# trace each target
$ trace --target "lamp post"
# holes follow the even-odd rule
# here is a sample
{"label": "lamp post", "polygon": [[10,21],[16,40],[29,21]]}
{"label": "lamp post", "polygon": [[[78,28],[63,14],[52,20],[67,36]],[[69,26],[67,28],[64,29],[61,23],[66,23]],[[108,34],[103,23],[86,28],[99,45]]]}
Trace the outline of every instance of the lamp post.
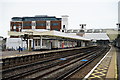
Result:
{"label": "lamp post", "polygon": [[[30,52],[31,50],[31,40],[30,42],[29,39],[33,38],[33,32],[29,32],[27,31],[24,35],[23,37],[26,42],[27,46],[27,48]],[[29,48],[28,45],[28,41],[29,41]]]}
{"label": "lamp post", "polygon": [[120,23],[115,24],[118,25],[118,31],[120,31]]}
{"label": "lamp post", "polygon": [[80,24],[82,30],[83,28],[84,30],[84,26],[86,26],[86,24]]}
{"label": "lamp post", "polygon": [[84,26],[86,26],[86,24],[80,24],[81,28],[80,32],[84,33],[85,31],[84,30]]}
{"label": "lamp post", "polygon": [[[33,32],[29,31],[31,32],[27,32],[28,34],[28,39],[33,39]],[[29,45],[28,50],[31,51],[31,40],[27,40],[29,41]]]}

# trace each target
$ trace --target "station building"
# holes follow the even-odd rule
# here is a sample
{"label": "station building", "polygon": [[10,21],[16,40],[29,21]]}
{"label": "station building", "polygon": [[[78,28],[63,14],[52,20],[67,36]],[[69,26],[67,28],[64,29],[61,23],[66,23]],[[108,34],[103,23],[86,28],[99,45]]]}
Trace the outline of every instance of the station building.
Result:
{"label": "station building", "polygon": [[[54,30],[58,31],[65,32],[66,29],[67,31],[68,25],[68,16],[67,15],[63,15],[62,18],[58,18],[54,16],[40,15],[36,15],[38,16],[30,17],[13,17],[11,22],[10,23],[10,31],[19,32],[21,32],[27,30],[36,30],[43,29],[50,30]],[[12,38],[16,38],[20,36],[18,36],[9,36]]]}
{"label": "station building", "polygon": [[[66,48],[81,47],[89,46],[90,42],[90,39],[87,39],[76,35],[65,33],[59,31],[51,30],[52,31],[48,30],[38,30],[40,31],[32,30],[28,30],[26,31],[18,32],[10,31],[7,33],[11,36],[20,36],[21,38],[20,44],[15,47],[17,47],[16,50],[20,45],[22,48],[26,48],[30,50],[34,50],[45,49],[57,49]],[[24,45],[23,44],[24,41],[26,44],[26,46]],[[24,40],[24,36],[27,35],[27,36]]]}
{"label": "station building", "polygon": [[90,41],[90,39],[88,39],[81,37],[80,36],[67,33],[65,33],[68,29],[68,16],[63,14],[61,18],[58,18],[54,16],[40,15],[36,15],[38,16],[30,17],[13,17],[11,22],[10,23],[10,32],[9,30],[8,35],[11,37],[7,39],[7,43],[6,47],[9,49],[10,48],[14,48],[16,51],[19,47],[19,46],[23,49],[35,50],[44,49],[57,49],[64,48],[77,47],[81,47],[88,46]]}

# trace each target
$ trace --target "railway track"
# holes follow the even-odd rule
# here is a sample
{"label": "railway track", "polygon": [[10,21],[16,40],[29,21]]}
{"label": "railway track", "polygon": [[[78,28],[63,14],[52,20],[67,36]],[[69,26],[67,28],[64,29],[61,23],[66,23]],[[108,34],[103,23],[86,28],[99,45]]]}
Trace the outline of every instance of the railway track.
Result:
{"label": "railway track", "polygon": [[[67,74],[68,76],[68,74],[73,72],[77,68],[84,67],[84,65],[86,65],[92,61],[100,55],[102,55],[99,53],[105,53],[107,51],[107,47],[102,48],[101,46],[97,46],[99,47],[90,48],[90,51],[89,49],[85,50],[78,51],[68,55],[63,55],[53,59],[42,61],[37,62],[35,63],[24,65],[3,70],[2,72],[3,74],[3,79],[7,80],[8,78],[8,80],[17,79],[26,79],[33,78],[34,80],[39,79],[49,78],[60,79],[64,79]],[[62,60],[58,60],[61,58],[65,58],[67,60],[60,61]],[[84,62],[80,60],[85,59],[89,61]]]}
{"label": "railway track", "polygon": [[104,49],[96,53],[98,54],[90,56],[89,55],[88,61],[81,64],[80,65],[73,68],[61,75],[55,78],[55,80],[65,80],[70,79],[71,75],[73,75],[81,69],[93,61],[100,56],[101,56],[101,53],[104,54],[108,52],[110,48],[107,49],[107,48]]}
{"label": "railway track", "polygon": [[[33,63],[44,60],[48,60],[52,58],[56,58],[55,57],[64,55],[64,56],[69,54],[69,52],[71,56],[72,51],[74,54],[74,51],[78,52],[87,50],[89,48],[89,49],[94,47],[96,46],[89,46],[91,47],[84,48],[76,48],[64,50],[61,50],[53,52],[48,52],[37,54],[29,55],[21,56],[11,57],[13,58],[9,57],[11,58],[7,57],[9,58],[4,58],[0,61],[4,62],[2,64],[2,69],[7,69],[13,67],[24,65]],[[63,54],[66,53],[68,54]]]}
{"label": "railway track", "polygon": [[[71,74],[75,72],[79,69],[83,68],[84,66],[88,64],[96,58],[102,53],[104,52],[104,50],[101,50],[97,51],[97,54],[92,55],[92,52],[91,55],[88,55],[81,58],[77,60],[67,64],[63,65],[64,66],[64,70],[63,67],[59,68],[60,69],[52,70],[52,71],[45,74],[43,75],[45,76],[39,76],[35,78],[34,79],[34,80],[43,79],[52,79],[50,78],[58,80],[65,79],[71,75]],[[89,60],[85,62],[83,62],[79,60],[84,59]],[[94,51],[93,53],[95,53]]]}

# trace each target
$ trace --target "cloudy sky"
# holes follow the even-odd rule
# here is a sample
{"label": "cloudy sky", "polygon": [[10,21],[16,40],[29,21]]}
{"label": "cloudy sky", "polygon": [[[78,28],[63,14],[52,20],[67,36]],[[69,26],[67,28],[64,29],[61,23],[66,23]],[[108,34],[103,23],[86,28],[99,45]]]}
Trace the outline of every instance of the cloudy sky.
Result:
{"label": "cloudy sky", "polygon": [[92,29],[99,28],[116,28],[116,25],[115,25],[118,21],[118,1],[120,0],[0,0],[0,36],[8,37],[8,35],[7,33],[10,29],[10,22],[12,17],[17,17],[30,16],[41,15],[45,15],[61,17],[61,15],[68,15],[69,17],[69,29],[80,29],[79,24],[83,24],[81,23],[87,24],[86,28],[94,28]]}

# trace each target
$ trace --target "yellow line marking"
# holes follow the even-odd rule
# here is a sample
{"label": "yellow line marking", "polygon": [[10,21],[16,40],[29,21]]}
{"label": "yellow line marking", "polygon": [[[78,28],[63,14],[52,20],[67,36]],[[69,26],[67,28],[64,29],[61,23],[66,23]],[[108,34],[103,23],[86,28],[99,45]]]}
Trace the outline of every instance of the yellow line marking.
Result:
{"label": "yellow line marking", "polygon": [[[82,80],[86,80],[87,78],[89,79],[91,74],[92,75],[92,73],[94,73],[95,70],[97,69],[97,67],[101,66],[101,67],[104,67],[104,65],[103,64],[107,64],[107,62],[106,63],[102,63],[103,60],[105,60],[109,53],[110,53],[110,51],[112,50],[112,46],[109,51],[106,54],[98,63]],[[108,67],[107,65],[106,67]],[[109,57],[108,58],[109,58]],[[101,64],[102,64],[102,65]],[[94,75],[94,74],[93,74]],[[100,77],[101,78],[101,77]],[[103,79],[102,80],[103,80]]]}
{"label": "yellow line marking", "polygon": [[117,72],[117,56],[116,58],[117,52],[115,52],[115,79],[117,80],[118,77]]}

